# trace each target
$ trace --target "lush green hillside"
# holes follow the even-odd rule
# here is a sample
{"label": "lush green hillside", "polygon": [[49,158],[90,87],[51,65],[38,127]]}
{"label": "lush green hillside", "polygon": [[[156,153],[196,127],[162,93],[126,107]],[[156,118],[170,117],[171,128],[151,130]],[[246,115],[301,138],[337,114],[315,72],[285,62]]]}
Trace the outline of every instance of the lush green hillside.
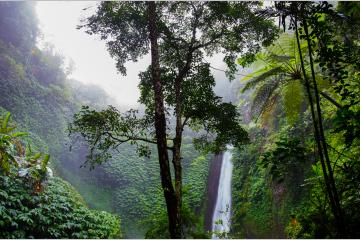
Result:
{"label": "lush green hillside", "polygon": [[[0,40],[0,79],[1,85],[0,106],[3,112],[10,111],[19,128],[29,132],[29,139],[34,145],[35,149],[49,152],[53,159],[52,164],[55,172],[74,184],[82,182],[84,177],[88,178],[88,183],[82,185],[91,187],[91,181],[95,178],[88,170],[78,168],[85,160],[86,145],[82,145],[70,152],[70,142],[67,135],[67,125],[72,116],[79,108],[83,102],[94,104],[101,102],[97,100],[107,98],[102,89],[96,88],[100,94],[99,98],[94,97],[92,89],[80,83],[74,83],[75,80],[68,79],[65,73],[62,57],[54,53],[51,49],[41,50],[33,43],[26,46],[26,51],[20,46],[25,45],[15,42],[3,36]],[[14,4],[2,3],[1,7],[3,11],[7,9],[15,15],[8,18],[3,18],[2,21],[9,25],[13,24],[13,33],[15,40],[17,35],[24,35],[20,31],[16,26],[23,24],[24,17],[33,16],[33,10],[30,4],[20,3]],[[75,95],[72,85],[80,85],[83,90]],[[24,25],[30,28],[36,28],[36,20],[30,25]],[[24,43],[29,44],[28,40],[24,39]],[[94,196],[101,195],[94,192]]]}
{"label": "lush green hillside", "polygon": [[[160,180],[158,162],[154,153],[150,159],[139,157],[134,148],[129,145],[123,146],[121,151],[113,154],[112,160],[101,165],[90,171],[88,167],[80,168],[86,160],[87,150],[86,144],[79,138],[72,141],[68,138],[67,126],[72,119],[73,114],[79,110],[81,105],[88,105],[96,109],[100,109],[110,103],[114,104],[101,88],[94,86],[88,86],[68,77],[67,70],[62,57],[49,48],[45,49],[39,49],[36,44],[37,24],[32,5],[28,3],[1,3],[0,12],[11,11],[12,15],[4,15],[0,17],[1,23],[9,28],[11,35],[0,35],[0,82],[1,86],[0,107],[2,112],[7,111],[11,112],[19,128],[29,132],[29,140],[34,144],[34,149],[49,152],[53,159],[51,163],[55,173],[70,182],[84,198],[86,203],[92,208],[117,213],[121,218],[125,237],[143,237],[147,229],[142,222],[152,216],[163,213],[164,205],[163,195],[160,189]],[[184,164],[184,182],[187,186],[186,202],[192,210],[198,213],[204,213],[204,200],[210,156],[203,156],[194,150],[190,138],[184,142],[183,150]],[[32,33],[30,42],[25,36],[28,32]],[[21,25],[25,29],[19,29],[17,25]]]}
{"label": "lush green hillside", "polygon": [[[129,237],[138,237],[145,233],[146,229],[140,227],[143,225],[140,221],[153,216],[161,215],[166,209],[160,185],[159,168],[155,153],[150,159],[137,157],[136,151],[133,147],[127,146],[126,150],[117,155],[114,160],[104,164],[104,168],[108,175],[114,181],[108,185],[112,186],[113,206],[116,212],[120,213],[126,223],[124,225],[125,231],[129,231]],[[184,165],[184,184],[187,185],[187,191],[185,201],[192,209],[201,214],[204,209],[204,199],[206,191],[207,173],[208,173],[210,156],[198,156],[198,154],[193,148],[191,142],[186,142],[183,147]]]}

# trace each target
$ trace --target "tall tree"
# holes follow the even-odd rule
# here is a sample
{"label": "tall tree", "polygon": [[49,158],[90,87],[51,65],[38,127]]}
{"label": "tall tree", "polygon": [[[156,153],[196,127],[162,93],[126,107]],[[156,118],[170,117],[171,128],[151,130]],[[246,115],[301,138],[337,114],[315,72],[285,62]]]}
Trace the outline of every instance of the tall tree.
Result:
{"label": "tall tree", "polygon": [[[83,26],[89,34],[99,34],[103,40],[106,40],[109,52],[117,61],[118,70],[126,75],[124,64],[127,60],[135,60],[148,53],[151,48],[152,63],[148,70],[140,74],[141,103],[146,105],[146,116],[140,119],[133,110],[122,115],[113,108],[99,112],[92,111],[86,108],[76,116],[74,123],[69,129],[73,132],[80,132],[92,146],[90,156],[95,162],[109,156],[108,150],[116,148],[123,142],[129,142],[138,145],[140,152],[146,154],[150,148],[138,142],[158,143],[159,161],[166,165],[167,153],[164,149],[171,150],[175,179],[175,195],[176,203],[167,202],[168,210],[175,208],[174,212],[177,218],[171,227],[179,228],[181,235],[182,177],[181,150],[182,137],[185,127],[189,126],[200,135],[194,139],[195,146],[206,151],[218,152],[225,149],[226,144],[230,143],[236,146],[247,140],[246,133],[240,125],[239,113],[231,103],[224,103],[214,92],[215,81],[205,57],[221,52],[225,55],[224,60],[228,67],[227,75],[232,79],[236,70],[235,58],[243,53],[250,60],[262,45],[269,45],[278,33],[271,20],[259,18],[254,11],[259,7],[259,3],[231,2],[162,2],[158,4],[137,2],[133,3],[123,2],[103,2],[98,5],[97,13],[88,18]],[[175,129],[164,134],[165,122],[164,111],[170,117],[175,116]],[[171,237],[179,237],[179,229],[170,229]],[[168,166],[163,166],[161,175],[168,175]],[[172,192],[172,185],[163,186],[164,191]],[[92,154],[98,150],[102,151],[104,155]],[[156,23],[152,22],[155,15],[149,14],[156,12]],[[150,126],[155,126],[155,138]],[[166,108],[161,106],[163,100]],[[160,61],[155,60],[158,54]],[[169,141],[164,145],[165,139]]]}
{"label": "tall tree", "polygon": [[171,175],[169,163],[169,158],[167,149],[166,128],[166,120],[164,106],[164,102],[163,89],[160,74],[160,63],[158,43],[158,32],[156,22],[157,17],[156,10],[156,6],[155,2],[147,2],[148,14],[148,19],[149,36],[151,47],[151,75],[154,94],[155,111],[154,118],[156,133],[157,145],[159,162],[160,166],[161,180],[167,207],[169,222],[169,226],[170,236],[173,238],[182,238],[181,229],[181,218],[176,194],[175,194],[171,179]]}

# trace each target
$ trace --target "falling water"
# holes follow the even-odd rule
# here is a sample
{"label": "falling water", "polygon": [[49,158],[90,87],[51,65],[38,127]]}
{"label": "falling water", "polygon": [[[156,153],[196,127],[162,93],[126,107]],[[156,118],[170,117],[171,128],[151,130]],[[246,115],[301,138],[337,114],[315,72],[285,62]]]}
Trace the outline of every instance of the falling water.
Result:
{"label": "falling water", "polygon": [[[215,209],[213,214],[212,223],[212,231],[215,232],[228,233],[230,229],[231,205],[231,182],[233,166],[231,159],[232,158],[231,149],[233,147],[228,147],[228,150],[224,153],[223,158],[221,169],[218,191]],[[218,238],[214,235],[213,233],[213,238]]]}

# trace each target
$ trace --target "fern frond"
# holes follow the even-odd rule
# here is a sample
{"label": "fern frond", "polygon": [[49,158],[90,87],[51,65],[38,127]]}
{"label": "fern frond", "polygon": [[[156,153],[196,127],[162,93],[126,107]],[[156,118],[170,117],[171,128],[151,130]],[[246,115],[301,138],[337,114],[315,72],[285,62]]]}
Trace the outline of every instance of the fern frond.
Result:
{"label": "fern frond", "polygon": [[262,126],[269,122],[272,116],[274,111],[278,105],[277,104],[278,100],[280,97],[280,95],[278,94],[273,94],[266,103],[263,108],[258,118],[260,118]]}
{"label": "fern frond", "polygon": [[277,67],[271,69],[266,72],[265,72],[260,75],[255,77],[248,81],[244,87],[241,91],[244,92],[252,88],[258,84],[269,79],[269,77],[276,75],[282,72],[282,68],[281,67]]}
{"label": "fern frond", "polygon": [[277,95],[277,91],[279,84],[279,80],[276,78],[272,78],[271,81],[266,82],[256,90],[254,98],[252,102],[251,110],[251,114],[252,116],[257,118],[262,115],[262,113],[268,108],[267,104],[270,104],[269,99],[273,97],[276,93]]}
{"label": "fern frond", "polygon": [[8,159],[12,161],[11,162],[15,165],[13,166],[19,167],[19,165],[15,158],[13,156],[9,155],[8,154]]}
{"label": "fern frond", "polygon": [[282,87],[281,92],[281,93],[285,115],[287,121],[290,125],[294,123],[298,118],[300,114],[301,110],[301,107],[304,101],[304,94],[303,87],[300,81],[296,80],[297,81],[290,81]]}
{"label": "fern frond", "polygon": [[19,137],[28,136],[28,133],[26,132],[16,132],[10,135],[13,137]]}
{"label": "fern frond", "polygon": [[35,164],[36,163],[39,158],[40,160],[40,158],[42,155],[42,153],[37,153],[30,159],[29,160],[31,164]]}
{"label": "fern frond", "polygon": [[23,156],[25,151],[21,143],[18,139],[12,139],[13,143],[15,146],[16,150],[19,155],[19,156]]}
{"label": "fern frond", "polygon": [[286,62],[286,63],[290,61],[293,57],[292,56],[284,55],[276,55],[272,53],[270,56],[271,60],[273,61],[280,62],[278,63],[282,62]]}
{"label": "fern frond", "polygon": [[245,82],[262,74],[272,69],[272,67],[268,66],[263,67],[256,70],[252,72],[247,74],[247,75],[240,79],[242,80],[239,81]]}

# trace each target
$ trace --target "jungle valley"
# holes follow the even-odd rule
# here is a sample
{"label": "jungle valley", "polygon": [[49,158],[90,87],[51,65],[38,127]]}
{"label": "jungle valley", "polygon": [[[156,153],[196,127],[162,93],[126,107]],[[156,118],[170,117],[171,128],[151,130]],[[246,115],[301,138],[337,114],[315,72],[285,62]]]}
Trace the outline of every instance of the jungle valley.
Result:
{"label": "jungle valley", "polygon": [[[52,2],[0,1],[0,238],[71,238],[75,239],[142,238],[360,238],[360,3],[351,1],[341,2],[306,1],[302,2],[166,1]],[[65,45],[69,51],[60,51]]]}

